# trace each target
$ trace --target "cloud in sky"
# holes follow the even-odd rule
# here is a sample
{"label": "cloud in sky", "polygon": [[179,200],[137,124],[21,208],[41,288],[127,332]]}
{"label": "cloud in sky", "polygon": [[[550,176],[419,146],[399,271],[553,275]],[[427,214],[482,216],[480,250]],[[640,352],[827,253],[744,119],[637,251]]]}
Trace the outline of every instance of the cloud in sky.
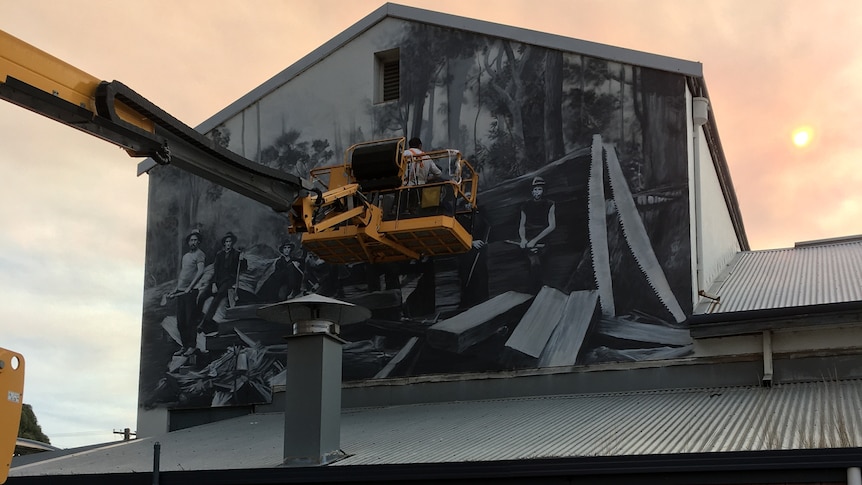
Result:
{"label": "cloud in sky", "polygon": [[[465,2],[404,0],[402,4],[663,55],[702,62],[713,108],[752,248],[789,247],[793,242],[862,233],[862,172],[858,168],[862,154],[856,121],[862,109],[862,47],[857,38],[862,28],[862,6],[849,2],[814,2],[798,0],[719,0],[692,3],[688,0],[598,0]],[[0,311],[0,345],[25,354],[27,366],[25,401],[33,405],[44,431],[61,447],[117,439],[110,430],[135,426],[147,184],[146,177],[135,178],[135,162],[119,149],[5,103],[0,106],[0,167],[4,176],[0,199],[0,291],[4,296]],[[120,80],[188,124],[195,126],[383,5],[383,1],[300,0],[147,1],[90,0],[87,10],[72,2],[34,0],[4,4],[0,28],[98,77]],[[800,150],[791,143],[791,132],[801,124],[813,127],[814,143]]]}

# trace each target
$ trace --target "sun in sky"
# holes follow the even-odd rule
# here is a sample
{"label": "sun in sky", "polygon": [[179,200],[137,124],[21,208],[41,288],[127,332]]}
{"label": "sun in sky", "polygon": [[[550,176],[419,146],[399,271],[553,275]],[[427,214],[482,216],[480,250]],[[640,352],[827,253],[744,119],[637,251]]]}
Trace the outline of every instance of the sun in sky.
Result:
{"label": "sun in sky", "polygon": [[795,129],[792,134],[792,140],[794,145],[799,148],[803,148],[807,146],[811,143],[813,136],[813,129],[809,126],[802,126]]}

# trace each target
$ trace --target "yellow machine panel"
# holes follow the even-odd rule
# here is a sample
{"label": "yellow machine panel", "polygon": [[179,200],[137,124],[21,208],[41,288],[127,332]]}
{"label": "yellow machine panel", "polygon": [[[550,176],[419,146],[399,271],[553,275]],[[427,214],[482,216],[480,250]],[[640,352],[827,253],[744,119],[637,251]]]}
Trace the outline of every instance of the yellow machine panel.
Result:
{"label": "yellow machine panel", "polygon": [[0,484],[5,482],[9,471],[19,428],[19,424],[23,403],[24,369],[25,365],[23,356],[0,347],[0,458]]}
{"label": "yellow machine panel", "polygon": [[[472,240],[470,235],[454,218],[445,216],[431,216],[402,220],[381,222],[379,232],[384,234],[394,243],[418,255],[429,255],[436,256],[462,253],[469,249]],[[367,261],[380,262],[392,262],[406,259],[404,251],[376,240],[366,233],[366,228],[350,225],[327,231],[303,234],[302,245],[325,261],[333,263],[350,263]]]}

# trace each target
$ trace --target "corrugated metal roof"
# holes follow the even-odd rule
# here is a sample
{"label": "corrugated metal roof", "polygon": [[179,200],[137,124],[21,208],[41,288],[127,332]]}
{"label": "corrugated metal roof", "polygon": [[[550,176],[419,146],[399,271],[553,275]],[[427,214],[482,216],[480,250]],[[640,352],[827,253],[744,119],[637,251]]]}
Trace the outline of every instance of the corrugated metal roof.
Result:
{"label": "corrugated metal roof", "polygon": [[695,314],[735,312],[862,301],[862,240],[858,239],[840,242],[817,244],[803,244],[793,248],[742,252],[738,254],[708,292],[712,296],[720,296],[720,303],[702,299],[695,310]]}
{"label": "corrugated metal roof", "polygon": [[[342,449],[351,456],[330,466],[471,462],[588,456],[612,456],[844,447],[862,447],[862,421],[857,410],[862,398],[862,380],[785,384],[771,388],[720,388],[574,395],[410,405],[346,410],[342,417]],[[269,468],[282,462],[283,415],[279,414],[257,414],[74,454],[40,463],[13,467],[9,476],[146,472],[152,470],[153,442],[161,442],[161,471]]]}

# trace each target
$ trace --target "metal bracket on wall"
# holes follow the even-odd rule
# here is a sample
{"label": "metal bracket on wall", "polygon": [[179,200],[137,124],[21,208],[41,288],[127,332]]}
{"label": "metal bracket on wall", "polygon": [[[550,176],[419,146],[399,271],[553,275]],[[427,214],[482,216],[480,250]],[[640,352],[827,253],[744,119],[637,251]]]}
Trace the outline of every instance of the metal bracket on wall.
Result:
{"label": "metal bracket on wall", "polygon": [[763,332],[762,340],[763,348],[763,367],[764,371],[761,383],[762,387],[771,387],[773,379],[773,361],[772,338],[772,332],[768,330]]}

